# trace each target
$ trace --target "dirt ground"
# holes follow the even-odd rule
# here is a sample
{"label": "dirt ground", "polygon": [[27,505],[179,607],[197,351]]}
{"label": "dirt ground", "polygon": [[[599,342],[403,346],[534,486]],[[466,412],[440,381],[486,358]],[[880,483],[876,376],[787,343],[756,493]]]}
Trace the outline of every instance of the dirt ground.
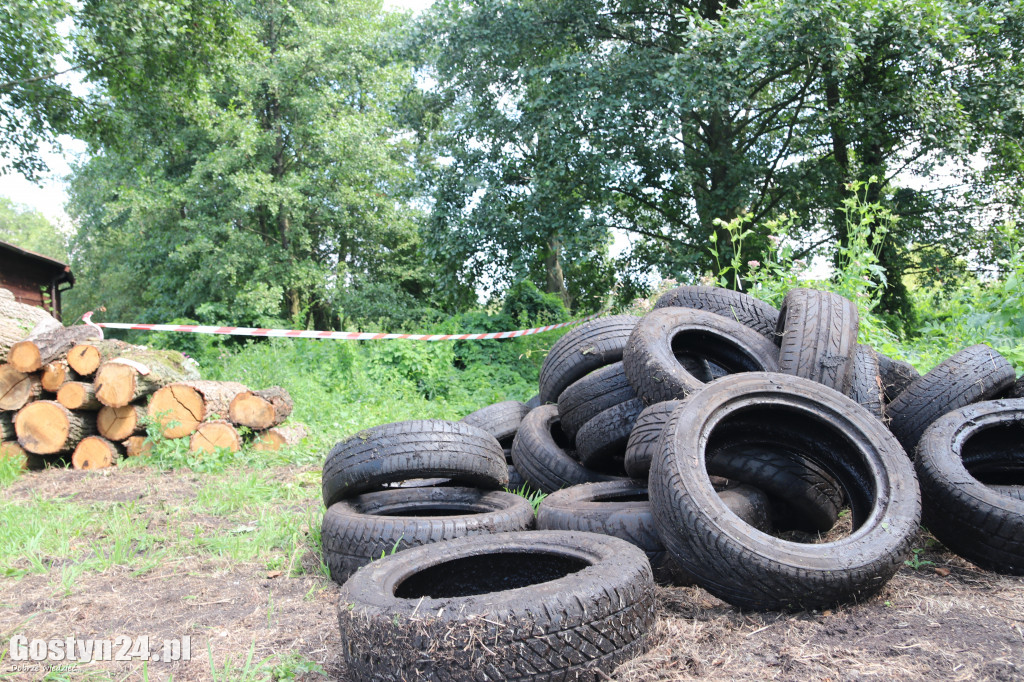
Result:
{"label": "dirt ground", "polygon": [[[905,566],[881,594],[866,603],[817,613],[740,612],[698,588],[658,588],[660,615],[649,652],[619,668],[611,678],[628,682],[695,679],[748,680],[860,680],[865,679],[1024,680],[1024,579],[989,574],[939,548],[923,551],[919,558],[935,563],[915,570]],[[138,575],[123,566],[84,575],[67,596],[54,586],[54,573],[0,578],[0,679],[41,679],[44,672],[14,668],[7,651],[13,632],[36,638],[149,636],[153,642],[190,635],[192,660],[168,663],[99,662],[81,666],[61,679],[173,679],[177,682],[218,679],[271,679],[268,672],[246,678],[246,658],[255,663],[276,656],[317,662],[327,674],[288,671],[284,679],[344,679],[335,611],[337,587],[318,573],[319,560],[311,550],[301,558],[307,573],[298,577],[275,576],[260,564],[229,564],[216,558],[182,557]],[[154,524],[166,523],[161,511],[168,502],[187,511],[199,485],[191,474],[135,469],[104,478],[54,470],[23,477],[2,493],[0,503],[54,490],[80,501],[124,501],[133,498],[149,477],[160,477],[159,494],[148,496],[138,509]],[[197,516],[193,522],[217,522]]]}

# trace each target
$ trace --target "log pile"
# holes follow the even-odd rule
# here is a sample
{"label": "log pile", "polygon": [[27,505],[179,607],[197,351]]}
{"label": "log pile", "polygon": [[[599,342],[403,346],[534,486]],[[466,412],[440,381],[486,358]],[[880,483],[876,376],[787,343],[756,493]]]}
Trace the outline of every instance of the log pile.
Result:
{"label": "log pile", "polygon": [[248,444],[256,451],[273,450],[300,442],[307,434],[302,426],[283,424],[294,408],[289,394],[279,386],[257,391],[237,382],[202,381],[194,364],[183,354],[102,339],[98,328],[82,325],[65,327],[39,309],[17,303],[6,289],[0,289],[0,458],[16,458],[24,468],[41,468],[48,463],[69,461],[75,468],[90,469],[114,466],[121,457],[147,456],[154,446],[147,434],[146,424],[154,424],[161,437],[188,439],[190,450],[204,454],[223,447],[235,452]]}

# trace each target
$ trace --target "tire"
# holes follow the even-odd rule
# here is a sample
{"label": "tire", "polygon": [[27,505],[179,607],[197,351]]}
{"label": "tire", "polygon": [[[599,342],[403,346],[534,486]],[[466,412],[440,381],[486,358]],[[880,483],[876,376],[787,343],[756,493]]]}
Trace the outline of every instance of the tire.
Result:
{"label": "tire", "polygon": [[[800,436],[759,423],[738,421],[735,428],[743,431],[742,444],[734,443],[729,450],[709,454],[706,460],[708,474],[757,488],[767,495],[773,513],[772,525],[782,531],[796,530],[811,533],[827,531],[833,527],[844,504],[844,494],[835,478],[814,462],[801,455],[798,448],[812,447]],[[634,479],[647,480],[652,459],[663,444],[660,439],[672,413],[683,401],[667,401],[647,408],[639,417],[630,438],[626,458],[626,470]]]}
{"label": "tire", "polygon": [[1024,485],[989,485],[988,487],[1002,495],[1006,495],[1017,500],[1024,501]]}
{"label": "tire", "polygon": [[534,409],[542,405],[539,395],[535,395],[527,401],[526,404],[529,409]]}
{"label": "tire", "polygon": [[1015,381],[1009,392],[1008,397],[1012,399],[1017,399],[1024,398],[1024,375]]}
{"label": "tire", "polygon": [[622,539],[589,533],[534,531],[467,538],[417,547],[376,561],[355,573],[340,590],[339,621],[346,680],[429,680],[441,682],[473,680],[592,681],[607,679],[616,666],[646,651],[655,616],[654,585],[646,554]]}
{"label": "tire", "polygon": [[901,360],[897,360],[876,352],[878,358],[880,375],[883,386],[884,400],[886,404],[891,402],[916,379],[920,377],[920,373],[909,363]]}
{"label": "tire", "polygon": [[733,320],[706,311],[674,307],[655,310],[641,319],[631,335],[623,359],[626,376],[640,398],[647,404],[682,398],[702,388],[706,383],[688,371],[676,357],[682,353],[689,353],[704,359],[731,373],[753,371],[775,371],[778,349],[760,334]]}
{"label": "tire", "polygon": [[515,467],[531,487],[546,493],[550,493],[562,488],[583,483],[613,480],[621,478],[587,469],[568,454],[568,439],[561,431],[557,407],[551,404],[533,410],[523,421],[512,447],[512,456]]}
{"label": "tire", "polygon": [[322,487],[325,506],[329,507],[340,500],[377,489],[386,484],[413,478],[445,478],[471,486],[496,489],[507,485],[507,467],[502,449],[493,436],[471,425],[441,420],[415,420],[388,424],[361,431],[336,444],[327,456],[322,475]]}
{"label": "tire", "polygon": [[624,463],[626,445],[637,418],[644,408],[643,402],[638,399],[632,399],[599,413],[581,428],[576,438],[577,454],[581,463],[588,468],[604,471],[612,471],[625,474]]}
{"label": "tire", "polygon": [[341,585],[359,568],[384,555],[433,542],[482,534],[527,530],[534,526],[534,514],[532,506],[525,498],[506,492],[451,487],[406,489],[369,493],[335,503],[326,511],[322,526],[323,553],[333,580]]}
{"label": "tire", "polygon": [[508,491],[515,492],[523,489],[523,487],[528,485],[526,480],[515,467],[514,464],[508,464],[509,483],[505,486]]}
{"label": "tire", "polygon": [[880,376],[880,366],[878,354],[869,346],[864,344],[858,344],[854,354],[854,363],[850,389],[847,395],[879,420],[884,419],[884,385]]}
{"label": "tire", "polygon": [[539,378],[539,395],[540,404],[556,403],[562,392],[572,384],[592,372],[604,366],[621,360],[624,347],[634,326],[639,320],[638,316],[618,315],[593,320],[575,328],[560,338],[553,346],[543,362]]}
{"label": "tire", "polygon": [[[672,415],[663,437],[663,448],[655,455],[650,476],[650,497],[659,535],[678,564],[696,576],[700,585],[723,600],[742,608],[800,610],[863,599],[879,590],[894,575],[909,552],[920,521],[920,501],[914,469],[890,432],[849,398],[803,378],[779,374],[746,374],[722,378],[706,387],[698,400],[686,401]],[[732,442],[745,446],[742,430],[733,426],[737,415],[747,423],[762,421],[765,433],[798,434],[801,439],[785,444],[802,449],[801,456],[814,462],[838,480],[850,502],[854,531],[841,539],[814,544],[785,541],[753,529],[726,511],[707,477],[706,451],[728,451]]]}
{"label": "tire", "polygon": [[770,305],[741,292],[717,287],[699,286],[681,286],[666,292],[656,302],[654,308],[674,307],[691,308],[716,314],[733,320],[757,332],[770,341],[774,342],[779,311]]}
{"label": "tire", "polygon": [[910,457],[914,457],[917,444],[927,427],[943,415],[976,402],[993,399],[1007,391],[1015,379],[1014,369],[1005,358],[987,345],[980,344],[965,349],[947,359],[909,385],[887,408],[890,427]]}
{"label": "tire", "polygon": [[[621,538],[642,549],[648,556],[656,582],[664,584],[689,585],[694,583],[693,578],[680,569],[665,549],[657,534],[649,501],[647,486],[637,481],[616,481],[578,485],[557,491],[544,498],[538,509],[537,526],[538,530],[560,530],[594,532]],[[729,490],[719,491],[719,495],[728,508],[748,523],[762,529],[768,529],[769,510],[767,498],[764,494],[748,486],[739,486]]]}
{"label": "tire", "polygon": [[670,415],[682,401],[678,400],[670,400],[656,403],[645,408],[638,417],[630,434],[627,444],[625,458],[625,468],[628,475],[634,479],[647,481],[652,460],[665,426]]}
{"label": "tire", "polygon": [[969,462],[983,457],[988,474],[999,472],[1003,489],[1019,488],[1024,481],[1024,452],[1020,446],[1024,432],[1024,399],[1011,399],[978,403],[952,411],[931,424],[921,438],[915,463],[921,486],[925,526],[949,549],[985,569],[1008,575],[1024,575],[1024,500],[1014,496],[1012,490],[1002,490],[979,481]]}
{"label": "tire", "polygon": [[787,293],[779,314],[777,333],[779,346],[778,367],[780,372],[809,379],[827,386],[842,393],[847,393],[851,384],[859,326],[859,314],[854,303],[843,297],[832,293],[796,287]]}
{"label": "tire", "polygon": [[603,411],[637,397],[625,374],[622,362],[617,362],[601,368],[575,382],[562,393],[557,402],[562,431],[574,441],[578,432],[584,425]]}
{"label": "tire", "polygon": [[508,450],[522,420],[531,409],[525,404],[518,401],[503,401],[482,408],[462,418],[462,422],[479,428],[495,437],[503,449]]}

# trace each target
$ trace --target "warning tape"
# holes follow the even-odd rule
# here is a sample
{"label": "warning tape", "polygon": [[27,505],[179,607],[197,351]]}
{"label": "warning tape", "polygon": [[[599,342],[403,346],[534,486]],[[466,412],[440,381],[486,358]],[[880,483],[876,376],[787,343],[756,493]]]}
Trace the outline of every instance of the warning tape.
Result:
{"label": "warning tape", "polygon": [[599,313],[562,323],[529,329],[502,332],[469,334],[407,334],[346,332],[307,330],[294,330],[217,326],[152,324],[106,323],[92,322],[93,310],[82,316],[82,320],[87,324],[101,328],[154,331],[261,337],[275,337],[344,340],[385,340],[394,339],[422,341],[473,340],[507,339],[537,334],[579,324],[600,317],[603,313]]}

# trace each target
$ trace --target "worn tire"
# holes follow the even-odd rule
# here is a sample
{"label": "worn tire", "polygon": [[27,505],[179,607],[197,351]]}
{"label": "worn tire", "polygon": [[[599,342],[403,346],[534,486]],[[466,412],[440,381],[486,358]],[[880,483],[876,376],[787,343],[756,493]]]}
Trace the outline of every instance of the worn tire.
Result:
{"label": "worn tire", "polygon": [[502,401],[482,408],[463,417],[461,421],[481,429],[495,437],[504,450],[509,450],[519,425],[531,408],[519,401]]}
{"label": "worn tire", "polygon": [[[745,374],[722,378],[701,391],[699,400],[687,401],[673,413],[650,471],[650,497],[659,535],[679,565],[697,577],[700,585],[720,598],[741,608],[802,610],[863,599],[879,590],[896,572],[909,552],[920,521],[920,499],[913,467],[887,429],[848,398],[806,379],[780,374]],[[839,540],[814,544],[790,542],[754,530],[726,511],[707,477],[706,451],[728,451],[732,440],[744,434],[732,424],[738,415],[747,423],[759,421],[774,429],[801,435],[802,456],[813,461],[837,479],[848,496],[855,531]]]}
{"label": "worn tire", "polygon": [[338,614],[346,679],[370,681],[431,680],[438,682],[462,682],[466,680],[590,681],[605,680],[618,665],[644,652],[655,617],[654,584],[646,554],[624,540],[599,534],[556,531],[535,531],[466,538],[414,548],[377,561],[356,572],[340,590]]}
{"label": "worn tire", "polygon": [[625,472],[624,463],[626,445],[638,416],[645,409],[641,400],[635,398],[603,411],[584,425],[577,434],[576,441],[577,454],[581,463],[589,468],[605,471]]}
{"label": "worn tire", "polygon": [[628,315],[617,315],[597,319],[580,325],[561,337],[552,347],[544,361],[540,372],[538,397],[541,404],[557,403],[561,393],[573,383],[601,367],[621,360],[623,350],[631,332],[640,318]]}
{"label": "worn tire", "polygon": [[603,411],[637,397],[625,374],[622,362],[617,362],[601,368],[576,381],[562,392],[557,402],[562,431],[574,441],[578,432],[584,425]]}
{"label": "worn tire", "polygon": [[1008,394],[1008,397],[1012,399],[1017,399],[1024,398],[1024,375],[1015,381]]}
{"label": "worn tire", "polygon": [[1000,354],[983,343],[965,349],[948,358],[926,374],[915,381],[888,405],[886,412],[891,428],[909,455],[913,457],[919,440],[929,425],[945,414],[976,402],[995,398],[1007,391],[1014,381],[1015,374],[1011,364]]}
{"label": "worn tire", "polygon": [[640,398],[647,404],[682,398],[702,388],[706,383],[693,375],[676,357],[682,353],[691,354],[711,362],[730,373],[753,371],[775,371],[778,349],[760,334],[735,321],[713,313],[695,309],[674,307],[655,310],[643,317],[631,334],[623,359],[626,376]]}
{"label": "worn tire", "polygon": [[557,407],[553,405],[546,405],[532,411],[523,421],[512,446],[512,457],[515,467],[531,487],[546,493],[581,483],[615,480],[621,477],[603,473],[586,468],[569,454],[570,446],[568,437],[562,433]]}
{"label": "worn tire", "polygon": [[532,397],[525,403],[528,408],[532,410],[538,407],[542,404],[540,400],[539,394]]}
{"label": "worn tire", "polygon": [[627,474],[634,479],[647,481],[652,459],[658,447],[658,443],[671,414],[681,403],[680,399],[655,403],[645,408],[638,416],[627,443],[624,463]]}
{"label": "worn tire", "polygon": [[879,372],[883,387],[884,404],[890,403],[915,380],[920,377],[920,373],[908,362],[891,358],[876,352],[879,364]]}
{"label": "worn tire", "polygon": [[778,359],[779,372],[810,379],[843,393],[848,392],[852,376],[859,326],[859,314],[855,304],[844,297],[829,292],[800,288],[789,290],[783,301],[776,330],[780,349]]}
{"label": "worn tire", "polygon": [[500,491],[485,491],[469,488],[448,487],[403,489],[369,493],[335,503],[326,510],[322,525],[323,554],[334,582],[343,583],[359,568],[384,555],[429,543],[481,534],[527,530],[534,526],[534,512],[531,504],[522,496]]}
{"label": "worn tire", "polygon": [[[925,525],[940,541],[957,554],[988,570],[1011,575],[1024,575],[1024,501],[1015,495],[1014,487],[1019,489],[1024,480],[1024,399],[1010,399],[978,403],[949,412],[930,425],[920,440],[915,463],[921,487]],[[977,479],[972,460],[983,460],[987,475],[998,474],[999,483],[1012,485],[990,486]]]}
{"label": "worn tire", "polygon": [[770,305],[741,292],[718,287],[700,286],[682,286],[671,290],[659,297],[653,308],[676,307],[697,309],[716,314],[733,320],[757,332],[770,341],[774,341],[779,311]]}
{"label": "worn tire", "polygon": [[386,424],[361,431],[337,443],[327,456],[322,475],[322,489],[325,506],[329,507],[339,500],[377,489],[386,484],[413,478],[445,478],[458,483],[485,488],[500,488],[507,484],[508,471],[503,450],[493,436],[471,425],[441,420],[416,420]]}
{"label": "worn tire", "polygon": [[855,351],[853,370],[850,387],[847,395],[881,421],[884,417],[884,385],[881,378],[879,356],[870,346],[863,344],[858,344]]}
{"label": "worn tire", "polygon": [[[567,530],[593,532],[619,537],[644,550],[650,561],[655,580],[661,584],[693,585],[693,578],[680,569],[665,549],[656,531],[646,485],[642,482],[625,480],[579,485],[557,491],[544,498],[539,507],[537,517],[537,528],[541,530]],[[769,509],[767,497],[759,491],[748,486],[740,486],[717,493],[730,510],[748,523],[763,530],[769,530]]]}

